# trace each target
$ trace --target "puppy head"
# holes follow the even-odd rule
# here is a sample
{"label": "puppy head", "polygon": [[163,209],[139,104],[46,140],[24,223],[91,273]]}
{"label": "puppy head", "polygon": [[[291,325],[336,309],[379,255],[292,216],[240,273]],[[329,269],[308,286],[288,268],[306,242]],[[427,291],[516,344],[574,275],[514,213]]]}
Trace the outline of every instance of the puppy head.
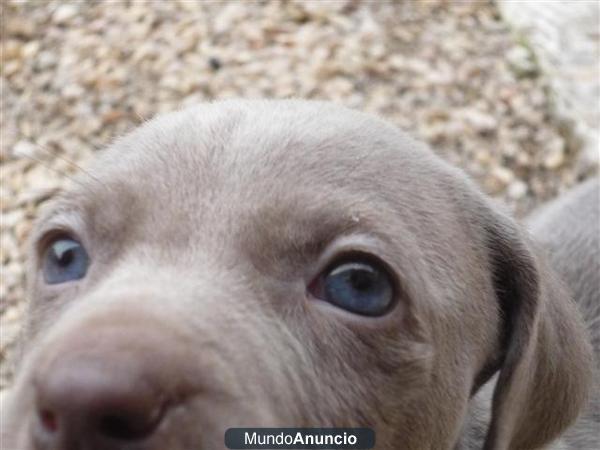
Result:
{"label": "puppy head", "polygon": [[[202,106],[157,118],[114,144],[40,220],[32,240],[29,276],[30,310],[24,355],[7,424],[7,439],[18,448],[141,448],[222,448],[225,429],[244,426],[364,426],[376,429],[378,449],[451,448],[457,440],[470,396],[500,368],[487,448],[535,448],[557,435],[576,415],[587,387],[589,350],[576,311],[510,220],[493,210],[461,174],[383,121],[326,104],[295,101],[229,101]],[[555,402],[552,410],[544,406],[549,397]]]}

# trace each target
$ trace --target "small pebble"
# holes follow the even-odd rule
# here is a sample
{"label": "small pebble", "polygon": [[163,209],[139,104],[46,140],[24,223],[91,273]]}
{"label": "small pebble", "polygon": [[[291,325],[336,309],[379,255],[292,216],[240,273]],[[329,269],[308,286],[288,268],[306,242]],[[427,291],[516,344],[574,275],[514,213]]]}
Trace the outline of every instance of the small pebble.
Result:
{"label": "small pebble", "polygon": [[498,124],[496,119],[492,115],[480,112],[474,109],[469,110],[465,111],[464,116],[468,124],[474,128],[477,132],[485,133],[493,131],[497,128]]}
{"label": "small pebble", "polygon": [[55,24],[60,25],[64,25],[74,18],[78,13],[78,9],[76,5],[71,3],[67,3],[59,5],[54,12],[52,16],[52,20]]}
{"label": "small pebble", "polygon": [[13,147],[12,153],[15,157],[28,158],[38,158],[40,152],[38,146],[31,142],[26,140],[21,140],[16,143]]}
{"label": "small pebble", "polygon": [[518,45],[509,50],[506,57],[508,63],[511,68],[519,78],[524,77],[532,77],[538,75],[538,68],[536,63],[530,50],[522,45]]}
{"label": "small pebble", "polygon": [[219,70],[221,67],[222,65],[221,60],[215,57],[211,57],[210,59],[209,57],[209,64],[212,70],[215,71]]}
{"label": "small pebble", "polygon": [[507,186],[514,179],[514,175],[512,171],[506,167],[500,166],[496,166],[492,171],[492,176],[503,186]]}
{"label": "small pebble", "polygon": [[509,197],[514,200],[518,200],[523,198],[527,192],[527,184],[520,180],[515,180],[508,186],[507,192]]}
{"label": "small pebble", "polygon": [[544,159],[544,166],[548,169],[552,169],[550,170],[556,169],[563,165],[565,161],[565,156],[564,149],[558,148],[551,151]]}

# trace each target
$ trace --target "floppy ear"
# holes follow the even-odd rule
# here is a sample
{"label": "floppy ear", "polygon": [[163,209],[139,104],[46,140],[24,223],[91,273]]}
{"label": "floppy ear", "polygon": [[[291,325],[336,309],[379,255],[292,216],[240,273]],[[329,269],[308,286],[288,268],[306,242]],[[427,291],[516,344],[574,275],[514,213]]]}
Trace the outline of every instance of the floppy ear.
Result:
{"label": "floppy ear", "polygon": [[484,447],[485,450],[513,450],[538,449],[555,438],[575,419],[585,402],[591,381],[593,355],[589,339],[576,305],[552,271],[512,220],[495,211],[487,211],[484,215],[488,251],[495,289],[503,318],[501,342],[503,353],[500,363],[500,371],[492,402],[492,415]]}

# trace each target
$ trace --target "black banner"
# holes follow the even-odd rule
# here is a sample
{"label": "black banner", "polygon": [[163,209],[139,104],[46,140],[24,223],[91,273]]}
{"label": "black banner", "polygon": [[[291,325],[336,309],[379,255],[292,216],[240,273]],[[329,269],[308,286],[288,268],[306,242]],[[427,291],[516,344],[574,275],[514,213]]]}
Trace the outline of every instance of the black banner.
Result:
{"label": "black banner", "polygon": [[308,450],[347,449],[372,449],[375,444],[375,434],[373,430],[365,428],[229,428],[225,434],[225,445],[230,449],[285,449]]}

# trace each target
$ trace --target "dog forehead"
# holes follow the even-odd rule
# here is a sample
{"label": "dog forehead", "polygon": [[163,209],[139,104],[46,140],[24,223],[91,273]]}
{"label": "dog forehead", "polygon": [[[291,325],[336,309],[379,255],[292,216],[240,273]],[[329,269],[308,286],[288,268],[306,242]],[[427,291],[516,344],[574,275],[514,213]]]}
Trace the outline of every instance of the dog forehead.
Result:
{"label": "dog forehead", "polygon": [[[132,201],[145,209],[168,210],[206,209],[210,203],[227,203],[229,207],[251,203],[281,202],[283,197],[305,192],[305,197],[328,195],[338,196],[340,191],[363,193],[394,191],[394,195],[401,196],[403,191],[410,195],[410,189],[402,189],[395,185],[413,183],[413,178],[427,166],[428,155],[392,126],[364,114],[318,102],[284,101],[227,101],[191,108],[154,119],[118,141],[100,156],[90,172],[99,183],[83,174],[80,180],[99,193],[86,200],[105,205],[123,203],[130,210]],[[427,177],[420,177],[419,183],[427,183]]]}
{"label": "dog forehead", "polygon": [[[354,177],[369,176],[373,168],[382,169],[391,162],[391,152],[398,158],[412,154],[417,145],[390,124],[359,112],[319,102],[293,101],[224,101],[192,108],[158,117],[116,142],[96,166],[98,171],[135,174],[150,181],[160,178],[164,180],[170,175],[178,176],[177,184],[200,185],[206,179],[214,181],[214,177],[242,180],[246,182],[256,182],[263,178],[277,179],[284,175],[289,176],[299,175],[303,177],[344,176],[351,170]],[[401,158],[403,165],[410,166],[415,157]]]}

